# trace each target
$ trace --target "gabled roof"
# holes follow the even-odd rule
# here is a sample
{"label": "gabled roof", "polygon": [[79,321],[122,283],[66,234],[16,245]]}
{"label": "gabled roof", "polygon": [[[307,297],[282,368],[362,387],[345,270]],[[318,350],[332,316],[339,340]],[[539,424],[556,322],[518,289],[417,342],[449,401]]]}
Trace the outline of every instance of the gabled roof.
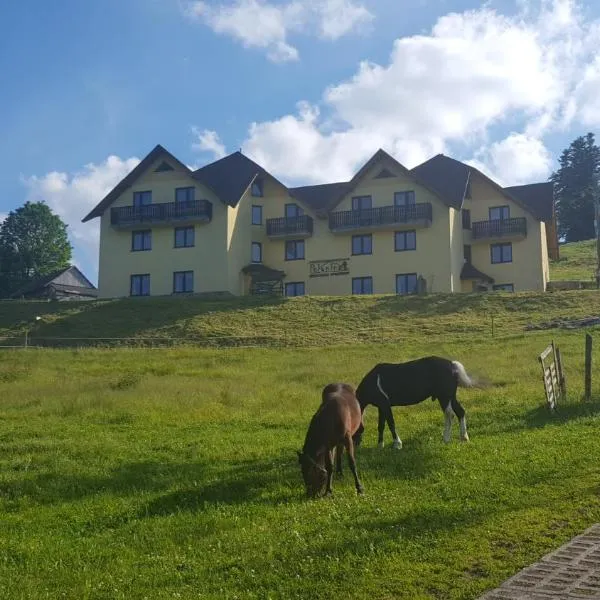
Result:
{"label": "gabled roof", "polygon": [[553,188],[551,183],[538,183],[504,188],[476,168],[441,154],[439,154],[411,170],[422,181],[426,182],[430,188],[438,189],[439,193],[449,201],[449,205],[456,209],[460,209],[463,203],[468,184],[474,172],[480,176],[502,194],[530,213],[539,220],[548,221],[552,220],[554,202],[553,195]]}
{"label": "gabled roof", "polygon": [[[68,291],[87,291],[96,296],[96,288],[76,266],[69,266],[46,275],[33,279],[10,295],[11,298],[18,297],[28,293],[34,292],[43,288],[53,285],[58,289],[68,288]],[[77,286],[67,285],[56,282],[63,275],[70,271],[74,271],[78,277],[88,284],[81,286]]]}
{"label": "gabled roof", "polygon": [[193,177],[208,187],[226,204],[232,207],[236,206],[245,192],[257,176],[264,177],[270,177],[286,189],[284,185],[259,165],[238,151],[207,165],[195,171]]}
{"label": "gabled roof", "polygon": [[351,192],[373,166],[385,160],[390,162],[404,174],[419,184],[428,189],[446,203],[449,203],[443,193],[438,189],[431,186],[429,181],[423,180],[416,174],[408,169],[383,149],[379,149],[374,154],[358,171],[349,181],[330,184],[324,184],[299,188],[293,188],[289,191],[299,198],[303,198],[311,207],[321,214],[332,210],[341,202],[345,195]]}
{"label": "gabled roof", "polygon": [[122,179],[88,215],[82,219],[82,222],[86,222],[94,218],[101,216],[108,207],[127,189],[132,186],[137,179],[160,157],[167,157],[185,171],[191,174],[190,170],[174,156],[159,144],[126,176]]}
{"label": "gabled roof", "polygon": [[431,189],[436,190],[438,195],[445,200],[448,205],[456,209],[460,209],[462,205],[470,177],[470,168],[463,163],[442,154],[439,154],[419,165],[411,170],[412,174],[417,177],[419,181],[426,183]]}

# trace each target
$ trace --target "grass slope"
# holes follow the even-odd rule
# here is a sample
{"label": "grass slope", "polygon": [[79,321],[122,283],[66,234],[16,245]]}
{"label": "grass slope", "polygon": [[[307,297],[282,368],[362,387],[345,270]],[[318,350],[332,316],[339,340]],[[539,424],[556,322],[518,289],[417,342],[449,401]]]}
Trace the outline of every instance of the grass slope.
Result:
{"label": "grass slope", "polygon": [[[449,337],[468,340],[490,337],[493,317],[495,336],[521,334],[526,323],[543,321],[553,318],[581,317],[600,313],[600,295],[591,290],[549,294],[533,293],[455,294],[403,297],[398,296],[277,298],[271,300],[246,298],[212,301],[196,298],[155,298],[73,303],[0,303],[0,337],[23,336],[25,329],[31,326],[31,336],[40,343],[45,338],[65,337],[86,338],[109,337],[176,339],[210,344],[299,345],[324,345],[328,343],[340,343],[402,341],[408,337],[428,335],[443,342]],[[87,340],[68,342],[85,345]]]}
{"label": "grass slope", "polygon": [[[548,335],[539,331],[510,339],[441,339],[420,333],[393,344],[367,344],[305,349],[28,350],[0,352],[0,597],[13,600],[51,598],[84,599],[245,598],[462,599],[473,599],[599,520],[600,401],[581,403],[583,333],[558,331],[571,397],[555,416],[545,411],[536,354],[548,343]],[[325,383],[341,379],[355,384],[377,360],[402,360],[434,352],[461,359],[469,371],[491,379],[495,386],[488,390],[461,390],[472,442],[460,445],[455,424],[453,443],[442,444],[443,414],[433,402],[395,411],[404,450],[376,449],[376,412],[367,409],[365,441],[358,453],[358,466],[367,494],[357,498],[348,468],[344,480],[335,480],[333,500],[304,501],[296,455]],[[432,326],[447,327],[448,315],[441,310],[439,316],[419,317]],[[455,315],[459,324],[470,316]]]}
{"label": "grass slope", "polygon": [[550,280],[575,280],[588,281],[594,279],[597,266],[596,245],[595,240],[584,240],[586,241],[568,243],[560,246],[560,260],[551,262]]}

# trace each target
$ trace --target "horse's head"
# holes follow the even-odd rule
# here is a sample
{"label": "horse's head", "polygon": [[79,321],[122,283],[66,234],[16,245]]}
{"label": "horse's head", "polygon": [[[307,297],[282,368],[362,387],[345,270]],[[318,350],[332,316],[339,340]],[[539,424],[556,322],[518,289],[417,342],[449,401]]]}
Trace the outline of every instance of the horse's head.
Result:
{"label": "horse's head", "polygon": [[307,495],[309,498],[314,498],[320,495],[322,490],[326,483],[327,479],[327,472],[325,468],[314,460],[308,454],[298,451],[299,461]]}

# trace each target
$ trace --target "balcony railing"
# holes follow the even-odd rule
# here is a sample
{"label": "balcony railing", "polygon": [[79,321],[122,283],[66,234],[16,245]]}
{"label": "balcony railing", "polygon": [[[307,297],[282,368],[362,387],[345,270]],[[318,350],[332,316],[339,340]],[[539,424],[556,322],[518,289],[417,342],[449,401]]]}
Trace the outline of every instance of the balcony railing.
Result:
{"label": "balcony railing", "polygon": [[432,219],[432,203],[419,203],[405,206],[389,206],[366,209],[334,212],[329,214],[329,227],[331,231],[378,228],[408,224],[415,225],[430,226]]}
{"label": "balcony railing", "polygon": [[166,224],[174,222],[210,222],[212,218],[212,203],[207,200],[189,200],[187,201],[151,204],[139,206],[125,206],[111,209],[111,225],[118,227],[126,227],[144,224]]}
{"label": "balcony railing", "polygon": [[519,218],[501,219],[473,222],[472,225],[472,240],[496,238],[517,237],[525,237],[527,234],[527,227],[526,218],[520,216]]}
{"label": "balcony railing", "polygon": [[286,217],[267,219],[266,224],[267,232],[267,236],[274,238],[279,237],[308,237],[313,235],[313,219],[307,215],[294,217]]}

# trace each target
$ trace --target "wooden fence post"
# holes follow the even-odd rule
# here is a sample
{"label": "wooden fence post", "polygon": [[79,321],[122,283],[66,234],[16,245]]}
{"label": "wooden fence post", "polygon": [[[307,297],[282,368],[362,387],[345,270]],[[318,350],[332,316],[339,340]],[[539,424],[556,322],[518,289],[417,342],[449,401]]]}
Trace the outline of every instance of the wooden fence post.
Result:
{"label": "wooden fence post", "polygon": [[587,401],[591,400],[591,387],[592,365],[592,337],[590,334],[586,334],[585,353],[585,400]]}

